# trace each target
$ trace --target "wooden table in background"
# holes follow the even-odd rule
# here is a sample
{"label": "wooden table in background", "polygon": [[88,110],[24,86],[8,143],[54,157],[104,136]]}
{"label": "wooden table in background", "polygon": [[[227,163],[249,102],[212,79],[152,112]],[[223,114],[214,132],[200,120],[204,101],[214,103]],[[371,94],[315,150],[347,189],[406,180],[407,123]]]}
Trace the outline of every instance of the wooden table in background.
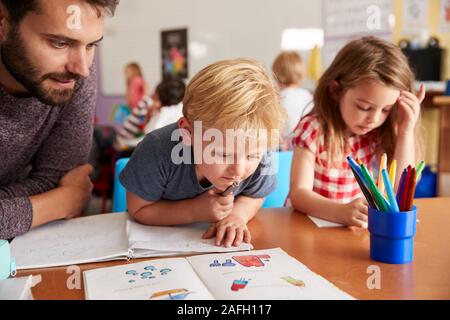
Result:
{"label": "wooden table in background", "polygon": [[[450,198],[437,198],[435,199],[422,199],[415,202],[418,209],[418,221],[413,263],[404,265],[392,265],[380,263],[370,259],[369,254],[370,237],[367,230],[344,228],[335,228],[319,229],[304,215],[289,209],[262,209],[249,225],[252,234],[254,249],[264,249],[280,247],[288,253],[344,291],[359,299],[450,299]],[[19,272],[19,276],[42,274],[42,282],[33,289],[35,299],[84,299],[84,288],[69,290],[66,283],[70,275],[64,267]],[[367,282],[372,273],[368,271],[369,266],[379,266],[381,273],[381,289],[368,289]],[[80,265],[82,271],[128,263],[123,261]],[[141,259],[140,261],[152,259]]]}

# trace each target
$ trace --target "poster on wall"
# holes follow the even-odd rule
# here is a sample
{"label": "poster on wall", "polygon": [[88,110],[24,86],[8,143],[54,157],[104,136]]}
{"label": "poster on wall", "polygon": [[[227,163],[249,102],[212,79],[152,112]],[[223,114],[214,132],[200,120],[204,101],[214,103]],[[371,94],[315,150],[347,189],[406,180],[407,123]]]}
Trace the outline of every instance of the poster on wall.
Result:
{"label": "poster on wall", "polygon": [[440,10],[441,16],[441,32],[450,32],[450,0],[441,0],[441,6]]}
{"label": "poster on wall", "polygon": [[187,29],[177,29],[175,30],[167,30],[161,32],[162,58],[162,78],[165,79],[171,78],[186,79],[188,78],[188,48]]}
{"label": "poster on wall", "polygon": [[339,50],[350,41],[365,35],[372,35],[386,40],[391,41],[392,37],[392,26],[393,4],[391,0],[324,0],[325,20],[324,18],[325,42],[323,50],[323,59],[325,68],[329,66]]}
{"label": "poster on wall", "polygon": [[403,27],[403,34],[412,34],[416,33],[421,30],[428,29],[429,27],[429,5],[428,0],[405,0],[403,8],[403,16],[404,20]]}

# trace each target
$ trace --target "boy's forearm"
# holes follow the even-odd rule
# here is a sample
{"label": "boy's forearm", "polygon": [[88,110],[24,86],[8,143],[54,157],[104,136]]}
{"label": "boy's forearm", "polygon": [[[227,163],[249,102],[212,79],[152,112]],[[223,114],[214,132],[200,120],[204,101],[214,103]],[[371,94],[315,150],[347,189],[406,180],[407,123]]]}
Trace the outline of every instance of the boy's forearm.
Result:
{"label": "boy's forearm", "polygon": [[247,223],[252,219],[261,208],[264,202],[265,198],[254,198],[243,196],[238,196],[235,200],[232,212],[232,214],[238,215],[240,217]]}
{"label": "boy's forearm", "polygon": [[291,190],[290,197],[291,202],[293,206],[297,211],[320,218],[336,221],[338,220],[339,206],[340,208],[341,204],[333,200],[324,197],[318,194],[311,190],[303,189],[300,188],[295,190]]}
{"label": "boy's forearm", "polygon": [[62,219],[65,217],[68,210],[67,207],[67,197],[68,195],[65,189],[61,187],[49,191],[41,194],[32,196],[29,198],[32,204],[33,212],[32,228],[45,224],[49,222]]}
{"label": "boy's forearm", "polygon": [[132,214],[135,219],[142,224],[151,225],[172,225],[187,224],[196,222],[195,217],[194,209],[192,205],[192,199],[187,199],[185,200],[173,201],[161,200],[147,206],[141,208],[136,213]]}

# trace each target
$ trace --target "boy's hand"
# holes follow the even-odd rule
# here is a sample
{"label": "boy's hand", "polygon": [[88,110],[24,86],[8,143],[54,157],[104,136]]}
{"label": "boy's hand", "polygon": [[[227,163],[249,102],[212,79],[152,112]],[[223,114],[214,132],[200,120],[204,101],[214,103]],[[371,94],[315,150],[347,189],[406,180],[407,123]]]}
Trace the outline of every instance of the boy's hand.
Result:
{"label": "boy's hand", "polygon": [[420,103],[424,100],[426,92],[425,86],[422,84],[415,96],[412,92],[402,91],[400,96],[398,100],[399,104],[398,119],[398,134],[409,133],[413,132],[420,115]]}
{"label": "boy's hand", "polygon": [[80,215],[86,204],[89,201],[93,187],[92,183],[89,176],[93,169],[91,165],[87,164],[73,169],[64,175],[59,182],[59,187],[67,192],[64,193],[66,194],[65,199],[67,206],[70,210],[66,213],[64,218],[68,219],[76,217]]}
{"label": "boy's hand", "polygon": [[225,197],[218,194],[216,190],[211,189],[194,199],[195,212],[196,216],[194,220],[196,221],[209,222],[216,222],[220,221],[226,217],[230,214],[233,208],[234,202],[234,196],[235,195],[231,194]]}
{"label": "boy's hand", "polygon": [[338,215],[340,222],[348,226],[354,226],[362,228],[367,228],[368,220],[368,205],[366,199],[358,198],[349,203],[343,205],[339,210]]}
{"label": "boy's hand", "polygon": [[216,236],[216,245],[219,246],[223,245],[224,247],[239,246],[243,242],[250,243],[251,239],[251,235],[246,223],[243,218],[235,214],[231,214],[222,220],[216,223],[211,225],[209,229],[206,231],[202,237],[204,239],[209,239]]}

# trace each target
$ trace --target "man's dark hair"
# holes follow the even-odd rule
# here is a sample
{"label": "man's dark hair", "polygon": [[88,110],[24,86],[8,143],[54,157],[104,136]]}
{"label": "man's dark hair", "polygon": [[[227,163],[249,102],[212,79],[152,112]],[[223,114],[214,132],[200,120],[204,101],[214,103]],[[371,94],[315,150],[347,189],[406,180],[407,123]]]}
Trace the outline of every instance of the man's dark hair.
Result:
{"label": "man's dark hair", "polygon": [[[23,18],[30,12],[40,12],[40,0],[1,0],[3,4],[8,12],[11,25],[18,25]],[[105,8],[106,12],[110,15],[114,15],[115,10],[120,0],[84,0],[93,6],[98,7]]]}
{"label": "man's dark hair", "polygon": [[162,107],[177,105],[183,100],[185,92],[185,84],[182,80],[178,79],[166,79],[159,84],[155,90],[161,103]]}

